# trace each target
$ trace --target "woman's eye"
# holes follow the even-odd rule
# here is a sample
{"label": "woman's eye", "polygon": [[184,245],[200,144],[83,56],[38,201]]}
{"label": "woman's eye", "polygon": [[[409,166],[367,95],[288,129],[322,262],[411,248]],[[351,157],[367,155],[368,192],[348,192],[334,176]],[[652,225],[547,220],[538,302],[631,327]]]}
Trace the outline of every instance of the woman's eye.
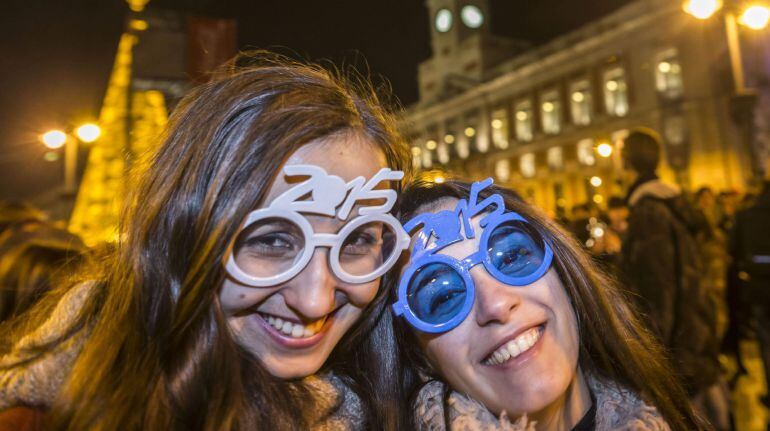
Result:
{"label": "woman's eye", "polygon": [[440,292],[432,298],[429,308],[431,313],[435,313],[442,310],[446,305],[451,304],[453,305],[458,296],[463,294],[464,290],[457,288],[450,288]]}
{"label": "woman's eye", "polygon": [[377,246],[381,243],[381,239],[367,232],[351,234],[346,240],[343,249],[344,254],[361,255],[368,254]]}
{"label": "woman's eye", "polygon": [[246,242],[246,247],[249,252],[258,256],[281,257],[292,253],[295,249],[295,242],[292,235],[285,233],[270,233],[249,238]]}

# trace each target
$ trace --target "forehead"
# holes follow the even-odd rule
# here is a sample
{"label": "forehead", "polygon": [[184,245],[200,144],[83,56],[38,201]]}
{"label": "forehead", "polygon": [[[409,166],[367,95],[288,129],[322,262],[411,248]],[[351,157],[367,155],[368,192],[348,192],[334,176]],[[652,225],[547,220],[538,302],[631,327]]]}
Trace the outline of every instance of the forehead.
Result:
{"label": "forehead", "polygon": [[[471,218],[471,224],[474,230],[475,236],[471,239],[466,238],[463,223],[459,223],[462,240],[448,246],[442,248],[435,253],[439,254],[445,254],[460,259],[464,258],[473,253],[478,246],[478,242],[483,231],[479,224],[481,220],[487,213],[483,212]],[[446,197],[432,203],[419,207],[415,215],[426,213],[437,213],[441,211],[454,211],[460,199],[452,197]],[[435,246],[436,237],[432,236],[428,243],[427,248],[431,248]],[[414,232],[410,246],[410,250],[414,246],[417,239],[417,232]]]}
{"label": "forehead", "polygon": [[[373,176],[383,167],[387,167],[387,163],[384,153],[372,142],[359,134],[351,133],[346,133],[312,141],[302,146],[288,158],[284,165],[290,165],[307,164],[321,167],[330,175],[335,175],[348,182],[357,177],[362,176],[367,180]],[[281,170],[275,178],[267,195],[266,202],[270,202],[276,197],[297,184],[304,179],[298,178],[286,178]]]}

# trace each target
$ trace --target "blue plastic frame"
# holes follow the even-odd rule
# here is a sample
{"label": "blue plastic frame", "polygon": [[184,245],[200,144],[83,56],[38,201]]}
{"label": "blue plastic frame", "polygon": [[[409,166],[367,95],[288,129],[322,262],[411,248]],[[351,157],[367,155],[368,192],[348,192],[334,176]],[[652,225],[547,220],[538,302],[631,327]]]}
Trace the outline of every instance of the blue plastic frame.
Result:
{"label": "blue plastic frame", "polygon": [[[494,266],[488,253],[488,243],[490,235],[500,224],[510,221],[517,221],[530,224],[525,218],[514,212],[503,213],[504,209],[502,197],[496,194],[482,201],[480,206],[475,204],[477,193],[492,184],[492,179],[472,184],[471,188],[470,207],[465,200],[461,200],[453,212],[444,211],[434,214],[428,213],[417,216],[404,225],[407,232],[420,225],[424,225],[413,248],[414,258],[401,277],[398,288],[398,299],[392,306],[395,315],[404,317],[414,328],[426,333],[442,333],[453,329],[465,320],[470,312],[476,298],[475,285],[470,274],[471,268],[482,263],[488,273],[500,281],[512,286],[526,286],[540,279],[550,268],[553,257],[553,252],[546,238],[540,234],[544,250],[543,260],[538,268],[530,275],[523,277],[513,277],[505,275]],[[459,312],[445,322],[431,323],[421,320],[410,307],[408,301],[408,288],[416,271],[432,263],[442,263],[456,271],[464,281],[466,288],[466,296],[465,301]],[[484,228],[477,251],[461,260],[442,254],[435,254],[440,250],[449,245],[475,236],[469,219],[493,203],[497,208],[484,218],[480,224]],[[437,237],[436,247],[427,250],[427,245],[432,234]],[[459,216],[465,227],[465,239],[459,232]],[[458,231],[452,234],[453,229]],[[451,216],[455,217],[452,222]]]}

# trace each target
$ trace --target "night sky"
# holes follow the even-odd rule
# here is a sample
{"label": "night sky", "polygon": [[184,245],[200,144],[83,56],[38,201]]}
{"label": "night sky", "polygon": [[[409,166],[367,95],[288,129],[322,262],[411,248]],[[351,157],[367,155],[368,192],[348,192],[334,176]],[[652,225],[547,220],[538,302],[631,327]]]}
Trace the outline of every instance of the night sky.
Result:
{"label": "night sky", "polygon": [[[32,199],[59,186],[62,181],[62,162],[45,162],[42,155],[47,151],[38,140],[39,133],[49,129],[71,127],[83,121],[96,119],[109,75],[127,7],[123,0],[4,0],[0,12],[0,183],[0,199]],[[386,76],[403,105],[407,105],[417,100],[416,64],[430,56],[428,12],[422,0],[334,0],[150,0],[153,6],[237,19],[240,48],[278,48],[285,53],[291,51],[310,59],[330,59],[336,63],[361,64],[364,57],[372,73]],[[491,24],[494,33],[540,44],[616,9],[630,0],[491,0]]]}

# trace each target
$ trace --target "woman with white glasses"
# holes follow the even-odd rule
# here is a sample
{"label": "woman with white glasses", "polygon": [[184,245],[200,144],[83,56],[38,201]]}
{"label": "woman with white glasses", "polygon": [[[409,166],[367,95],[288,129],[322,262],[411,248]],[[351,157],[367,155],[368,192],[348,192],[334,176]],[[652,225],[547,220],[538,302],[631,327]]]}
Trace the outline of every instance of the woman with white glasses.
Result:
{"label": "woman with white glasses", "polygon": [[410,240],[390,212],[410,157],[395,127],[393,116],[363,79],[350,80],[335,72],[264,53],[238,57],[209,82],[192,90],[175,109],[165,132],[131,196],[120,242],[95,274],[84,275],[92,281],[54,295],[12,331],[0,333],[0,408],[32,406],[20,413],[39,429],[142,430],[194,429],[198,430],[393,429],[398,426],[398,387],[391,369],[381,367],[393,350],[371,331],[378,316],[387,311],[386,294],[379,281]]}

